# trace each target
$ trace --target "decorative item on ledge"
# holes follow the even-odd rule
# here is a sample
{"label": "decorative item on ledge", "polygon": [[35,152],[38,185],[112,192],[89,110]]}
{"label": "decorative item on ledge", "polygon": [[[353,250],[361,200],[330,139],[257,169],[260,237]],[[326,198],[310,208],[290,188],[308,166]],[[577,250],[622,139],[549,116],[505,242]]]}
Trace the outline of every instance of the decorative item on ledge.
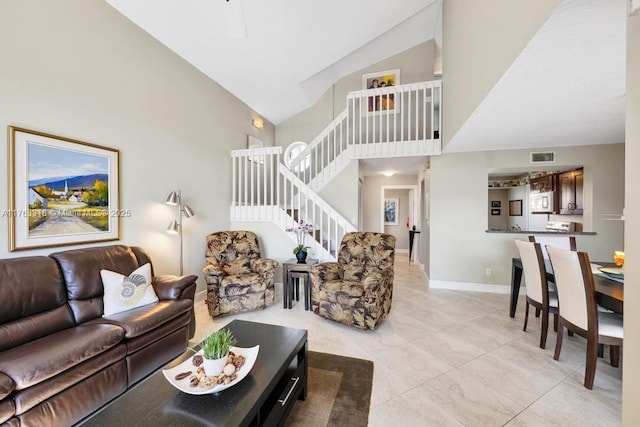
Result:
{"label": "decorative item on ledge", "polygon": [[309,233],[313,228],[312,224],[301,219],[293,226],[285,229],[284,231],[296,233],[297,245],[293,250],[293,252],[296,256],[298,263],[306,263],[307,252],[308,246],[306,246],[306,238]]}
{"label": "decorative item on ledge", "polygon": [[501,180],[492,180],[488,182],[488,188],[505,188],[516,187],[525,185],[529,184],[529,176],[524,176],[517,179]]}
{"label": "decorative item on ledge", "polygon": [[182,204],[181,190],[176,191],[172,191],[167,198],[166,203],[170,205],[178,206],[178,220],[173,220],[167,229],[166,232],[170,234],[179,234],[180,239],[180,275],[183,275],[183,231],[182,222],[183,216],[189,218],[195,215],[193,210],[189,206]]}

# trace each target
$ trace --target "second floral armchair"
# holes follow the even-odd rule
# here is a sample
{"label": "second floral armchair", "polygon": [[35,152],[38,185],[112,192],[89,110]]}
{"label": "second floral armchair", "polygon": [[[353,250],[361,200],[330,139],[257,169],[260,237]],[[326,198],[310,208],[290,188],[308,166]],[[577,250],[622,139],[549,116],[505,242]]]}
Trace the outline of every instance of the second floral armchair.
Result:
{"label": "second floral armchair", "polygon": [[207,286],[206,302],[209,313],[213,317],[225,314],[260,309],[272,304],[274,300],[274,290],[275,272],[278,262],[270,259],[261,258],[257,237],[254,232],[244,231],[226,231],[213,233],[207,236],[206,257],[206,264],[202,270]]}
{"label": "second floral armchair", "polygon": [[345,234],[340,246],[337,262],[332,262],[313,265],[310,272],[312,287],[311,298],[313,311],[322,317],[364,329],[375,329],[389,314],[391,307],[394,272],[395,236],[387,234],[368,232],[354,232]]}

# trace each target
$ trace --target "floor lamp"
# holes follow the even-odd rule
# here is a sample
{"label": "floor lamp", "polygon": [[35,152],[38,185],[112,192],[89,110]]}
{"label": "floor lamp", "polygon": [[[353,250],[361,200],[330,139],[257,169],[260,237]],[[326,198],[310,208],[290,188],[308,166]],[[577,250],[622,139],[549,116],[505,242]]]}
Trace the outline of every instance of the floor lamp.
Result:
{"label": "floor lamp", "polygon": [[183,217],[188,218],[194,216],[193,210],[188,206],[183,204],[181,194],[181,190],[176,191],[172,191],[166,199],[166,203],[169,205],[178,206],[178,220],[173,220],[170,224],[166,231],[170,234],[179,234],[180,248],[180,275],[183,275],[183,229],[182,225]]}

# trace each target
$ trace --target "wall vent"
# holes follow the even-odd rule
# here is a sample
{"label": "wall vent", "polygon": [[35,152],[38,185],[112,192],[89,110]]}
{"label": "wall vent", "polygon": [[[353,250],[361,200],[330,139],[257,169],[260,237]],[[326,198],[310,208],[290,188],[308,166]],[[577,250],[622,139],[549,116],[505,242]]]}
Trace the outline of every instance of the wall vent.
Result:
{"label": "wall vent", "polygon": [[556,162],[555,157],[555,152],[531,152],[530,155],[530,163],[540,164],[542,163],[547,164],[554,163]]}

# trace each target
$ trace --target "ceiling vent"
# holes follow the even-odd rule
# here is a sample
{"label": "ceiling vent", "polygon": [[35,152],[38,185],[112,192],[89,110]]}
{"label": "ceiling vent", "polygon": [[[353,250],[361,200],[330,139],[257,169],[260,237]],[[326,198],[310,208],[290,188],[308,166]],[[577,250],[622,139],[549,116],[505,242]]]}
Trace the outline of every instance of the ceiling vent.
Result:
{"label": "ceiling vent", "polygon": [[555,152],[530,152],[530,163],[541,164],[548,164],[556,162],[555,156]]}

